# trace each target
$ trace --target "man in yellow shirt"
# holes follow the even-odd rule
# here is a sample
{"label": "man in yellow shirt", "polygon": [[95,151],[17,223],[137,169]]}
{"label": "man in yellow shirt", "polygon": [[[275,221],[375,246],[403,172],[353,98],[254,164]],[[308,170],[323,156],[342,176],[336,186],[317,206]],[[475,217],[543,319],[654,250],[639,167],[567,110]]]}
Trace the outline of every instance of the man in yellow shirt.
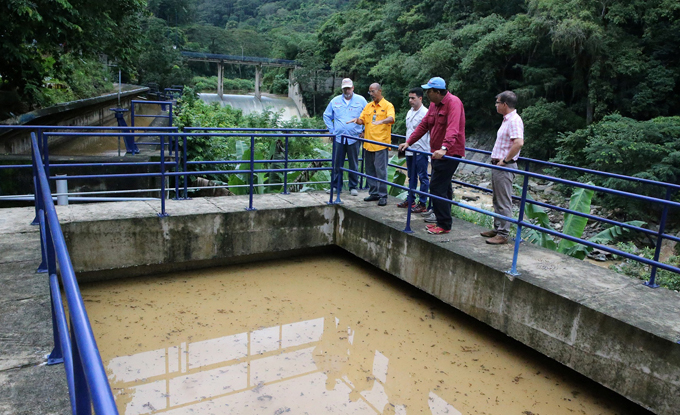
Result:
{"label": "man in yellow shirt", "polygon": [[[393,104],[383,98],[382,93],[382,87],[377,83],[372,83],[369,88],[369,94],[373,100],[364,107],[360,117],[349,121],[365,126],[365,139],[391,144],[391,127],[395,120],[395,110]],[[366,174],[387,181],[388,148],[377,144],[365,142],[363,147],[366,151],[365,158],[365,168]],[[367,182],[369,186],[369,195],[363,201],[378,201],[378,206],[385,206],[387,202],[387,184],[367,177]]]}

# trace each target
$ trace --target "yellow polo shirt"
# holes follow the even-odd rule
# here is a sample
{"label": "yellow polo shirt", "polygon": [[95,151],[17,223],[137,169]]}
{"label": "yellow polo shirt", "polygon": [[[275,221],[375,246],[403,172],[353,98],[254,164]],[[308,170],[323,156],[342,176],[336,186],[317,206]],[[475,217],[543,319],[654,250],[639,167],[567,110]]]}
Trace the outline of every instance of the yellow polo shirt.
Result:
{"label": "yellow polo shirt", "polygon": [[[391,144],[391,123],[387,124],[376,125],[372,125],[374,113],[376,117],[375,120],[380,121],[390,117],[395,118],[395,110],[393,104],[383,98],[377,104],[373,101],[369,102],[364,108],[360,117],[363,121],[365,126],[365,139],[383,142],[387,144]],[[374,152],[387,148],[371,143],[364,142],[364,147],[367,151]]]}

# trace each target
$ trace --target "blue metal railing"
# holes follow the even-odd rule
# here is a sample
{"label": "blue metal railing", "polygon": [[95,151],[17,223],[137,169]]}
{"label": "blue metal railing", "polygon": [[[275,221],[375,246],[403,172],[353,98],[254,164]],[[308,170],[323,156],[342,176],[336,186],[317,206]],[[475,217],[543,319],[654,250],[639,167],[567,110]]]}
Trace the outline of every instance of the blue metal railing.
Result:
{"label": "blue metal railing", "polygon": [[[31,133],[32,154],[38,223],[40,227],[41,247],[43,262],[39,268],[49,274],[54,344],[54,348],[48,359],[48,364],[64,363],[72,412],[75,415],[91,414],[92,407],[98,415],[113,415],[118,413],[82,298],[51,195],[47,174],[41,160],[38,141],[35,133]],[[63,287],[69,309],[70,331],[68,326],[59,284],[60,280]],[[57,275],[57,265],[59,269],[60,279]]]}
{"label": "blue metal railing", "polygon": [[[671,201],[672,192],[680,187],[674,184],[590,170],[530,159],[520,158],[525,164],[526,170],[516,170],[463,159],[455,159],[460,162],[486,168],[510,171],[524,176],[521,196],[512,196],[520,204],[519,219],[509,218],[459,202],[451,201],[426,193],[391,183],[389,185],[409,192],[409,197],[420,194],[480,213],[509,221],[518,227],[512,266],[509,273],[517,274],[517,259],[522,228],[532,229],[652,266],[652,272],[647,285],[654,287],[657,268],[680,273],[680,269],[658,262],[662,239],[680,241],[680,237],[664,233],[669,208],[680,207],[680,203]],[[254,183],[254,176],[259,173],[283,173],[283,193],[288,193],[288,172],[331,170],[335,167],[291,168],[289,163],[310,162],[329,163],[332,159],[289,159],[288,149],[290,137],[330,137],[324,130],[310,130],[290,129],[188,127],[184,133],[161,132],[161,159],[157,164],[161,171],[150,173],[69,176],[81,179],[111,177],[159,176],[161,180],[161,216],[167,215],[165,207],[165,177],[175,177],[175,199],[188,198],[188,177],[194,175],[217,174],[248,174],[249,202],[247,209],[253,210],[254,187],[263,185]],[[528,178],[540,179],[575,187],[631,198],[661,205],[663,209],[659,230],[657,231],[533,200],[527,198]],[[609,247],[538,226],[524,219],[524,210],[526,203],[575,215],[643,233],[657,239],[657,247],[654,258],[650,260]],[[564,168],[576,171],[640,183],[666,187],[666,199],[657,198],[573,181],[538,173],[530,172],[529,167],[534,163],[544,166]],[[250,160],[188,161],[186,156],[189,137],[204,137],[245,138],[250,140]],[[255,160],[255,137],[285,139],[285,154],[283,160]],[[248,168],[240,165],[238,170],[198,169],[198,165],[215,166],[228,164],[246,164]],[[285,166],[281,169],[256,168],[256,164],[266,164],[280,163]],[[485,192],[493,191],[453,179],[452,183],[469,186]],[[68,132],[64,133],[44,133],[47,137],[54,134],[77,136],[91,133]],[[339,195],[333,193],[335,186],[331,186],[331,203],[341,203]],[[174,156],[174,161],[165,161],[165,146],[170,146],[170,154]],[[159,136],[158,133],[141,132],[133,134],[140,137]],[[357,172],[362,179],[369,176],[364,173],[363,164]],[[490,155],[488,151],[467,148],[468,151]],[[407,219],[406,231],[410,231],[410,207]],[[102,135],[116,136],[127,133],[96,133]],[[183,178],[183,190],[178,187],[178,177]],[[357,137],[351,138],[364,142],[371,142]],[[53,165],[54,169],[71,165]],[[397,168],[406,170],[404,166],[392,165]],[[174,167],[174,171],[166,171],[167,167]],[[416,150],[409,150],[417,153],[430,154]],[[165,143],[165,137],[169,138],[171,143]],[[341,171],[350,171],[342,166]],[[50,175],[49,180],[58,179]],[[384,145],[393,149],[394,145]],[[124,166],[129,163],[117,163]],[[342,174],[337,178],[342,181]]]}
{"label": "blue metal railing", "polygon": [[[171,127],[173,126],[173,101],[158,101],[136,100],[132,100],[130,106],[130,118],[131,126],[134,127],[136,118],[168,118],[169,122],[168,126]],[[144,115],[136,114],[135,107],[137,105],[161,105],[161,111],[165,112],[167,106],[168,115]]]}
{"label": "blue metal railing", "polygon": [[[665,200],[643,195],[596,186],[536,173],[530,172],[529,167],[533,159],[519,158],[526,163],[524,171],[458,158],[445,158],[477,166],[520,174],[524,176],[520,204],[519,215],[517,219],[503,216],[489,211],[420,191],[415,189],[416,180],[410,180],[408,188],[363,173],[355,172],[380,182],[384,182],[392,186],[408,191],[408,203],[407,224],[404,232],[412,232],[410,228],[411,205],[415,194],[420,194],[480,213],[505,220],[517,225],[517,229],[511,269],[507,272],[512,275],[518,275],[517,264],[522,228],[527,228],[542,232],[580,244],[607,252],[651,266],[652,270],[650,277],[644,284],[650,287],[658,287],[655,282],[657,268],[680,273],[680,268],[668,265],[658,261],[662,239],[680,241],[678,237],[664,233],[669,207],[679,208],[680,204],[671,200],[672,192],[680,186],[673,184],[577,168],[573,170],[611,177],[661,186],[667,188]],[[527,199],[528,183],[529,177],[546,180],[567,185],[621,196],[658,204],[663,207],[659,230],[655,232],[651,230],[638,227],[561,207]],[[524,220],[524,211],[526,203],[558,210],[562,212],[584,217],[631,229],[638,230],[657,237],[655,254],[652,260],[556,231],[538,226]],[[394,149],[398,147],[396,146],[355,137],[350,137],[359,141],[373,143]],[[540,161],[542,165],[571,169],[571,166],[561,165]],[[432,153],[409,149],[409,151],[422,154],[432,155]],[[342,203],[338,195],[334,202],[331,195],[330,203]],[[491,154],[486,151],[471,149],[476,152]],[[352,171],[341,166],[342,171]],[[492,192],[491,190],[477,187],[481,190]],[[455,181],[460,184],[467,185],[465,182]],[[393,165],[399,168],[404,167]]]}

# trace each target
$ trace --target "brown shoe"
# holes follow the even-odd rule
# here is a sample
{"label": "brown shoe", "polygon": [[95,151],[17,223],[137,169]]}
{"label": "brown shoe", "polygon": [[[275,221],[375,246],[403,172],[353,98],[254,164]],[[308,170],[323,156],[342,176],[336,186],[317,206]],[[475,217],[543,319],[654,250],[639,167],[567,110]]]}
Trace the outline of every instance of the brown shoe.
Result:
{"label": "brown shoe", "polygon": [[485,231],[480,233],[481,236],[488,238],[495,237],[497,234],[498,233],[494,230],[488,230],[490,231]]}
{"label": "brown shoe", "polygon": [[507,237],[501,236],[502,235],[497,235],[493,237],[486,240],[486,243],[489,244],[495,245],[506,244],[508,241]]}

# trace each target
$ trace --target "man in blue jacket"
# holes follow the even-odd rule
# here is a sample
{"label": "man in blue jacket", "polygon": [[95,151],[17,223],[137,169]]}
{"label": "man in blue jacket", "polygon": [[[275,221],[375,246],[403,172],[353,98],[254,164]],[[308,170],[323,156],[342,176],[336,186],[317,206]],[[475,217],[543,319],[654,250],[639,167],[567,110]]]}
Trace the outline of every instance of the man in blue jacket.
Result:
{"label": "man in blue jacket", "polygon": [[[337,191],[338,174],[343,175],[340,169],[344,164],[344,159],[348,158],[349,170],[358,171],[358,157],[363,144],[355,139],[351,139],[341,136],[346,135],[357,137],[363,132],[363,126],[353,123],[346,124],[349,121],[359,117],[367,102],[364,97],[354,93],[354,87],[351,79],[345,77],[341,84],[343,94],[331,99],[323,115],[324,121],[331,135],[335,135],[335,150],[333,156],[334,169],[332,173],[331,186]],[[349,173],[349,188],[351,196],[357,196],[358,177],[357,173]]]}

